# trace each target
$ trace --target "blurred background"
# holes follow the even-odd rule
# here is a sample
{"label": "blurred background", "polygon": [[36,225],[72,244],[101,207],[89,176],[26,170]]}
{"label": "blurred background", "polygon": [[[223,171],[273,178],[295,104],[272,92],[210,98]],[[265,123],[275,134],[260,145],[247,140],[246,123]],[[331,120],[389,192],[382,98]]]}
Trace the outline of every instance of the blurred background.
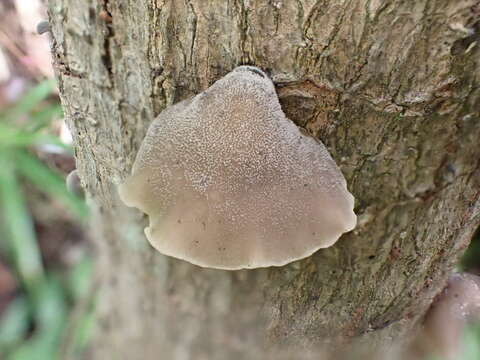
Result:
{"label": "blurred background", "polygon": [[91,329],[95,294],[91,291],[92,273],[91,251],[84,225],[87,215],[87,208],[83,200],[66,190],[65,176],[75,168],[70,135],[65,125],[51,65],[49,34],[37,35],[36,30],[37,24],[46,19],[46,11],[40,0],[0,0],[0,359],[15,360],[25,359],[38,360],[74,357],[66,351],[82,352],[86,347]]}
{"label": "blurred background", "polygon": [[[0,0],[0,359],[15,360],[71,359],[80,353],[88,360],[88,344],[93,332],[93,312],[95,305],[95,293],[93,289],[92,252],[85,226],[88,210],[82,199],[68,191],[65,185],[65,178],[75,167],[70,135],[65,125],[51,65],[48,33],[39,36],[36,31],[37,25],[47,17],[41,0]],[[473,325],[464,333],[463,359],[480,360],[480,327]],[[478,233],[458,269],[480,275],[480,237]]]}

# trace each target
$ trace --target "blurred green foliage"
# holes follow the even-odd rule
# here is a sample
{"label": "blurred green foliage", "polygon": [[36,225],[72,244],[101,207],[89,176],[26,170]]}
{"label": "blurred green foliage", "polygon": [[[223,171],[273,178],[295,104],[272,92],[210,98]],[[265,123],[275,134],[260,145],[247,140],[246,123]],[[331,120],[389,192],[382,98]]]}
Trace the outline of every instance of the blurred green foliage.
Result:
{"label": "blurred green foliage", "polygon": [[467,329],[463,338],[463,345],[462,347],[463,351],[461,359],[464,360],[480,360],[480,324],[473,324],[475,325],[470,325]]}
{"label": "blurred green foliage", "polygon": [[49,99],[56,84],[52,81],[45,81],[32,88],[23,98],[14,105],[0,112],[0,212],[1,236],[0,251],[14,273],[21,289],[0,318],[0,358],[8,360],[54,360],[60,357],[61,345],[68,330],[79,351],[85,346],[92,323],[92,317],[88,312],[72,324],[70,314],[75,304],[89,297],[92,265],[91,259],[85,256],[67,271],[45,269],[34,229],[32,217],[27,206],[26,193],[22,184],[27,182],[64,204],[65,208],[81,222],[87,217],[87,209],[85,203],[67,190],[62,176],[47,166],[34,155],[31,150],[43,145],[56,146],[67,152],[72,152],[70,148],[48,132],[51,120],[63,116],[59,101]]}
{"label": "blurred green foliage", "polygon": [[464,256],[460,265],[461,271],[468,271],[472,269],[477,273],[480,269],[480,228],[474,236],[472,241]]}

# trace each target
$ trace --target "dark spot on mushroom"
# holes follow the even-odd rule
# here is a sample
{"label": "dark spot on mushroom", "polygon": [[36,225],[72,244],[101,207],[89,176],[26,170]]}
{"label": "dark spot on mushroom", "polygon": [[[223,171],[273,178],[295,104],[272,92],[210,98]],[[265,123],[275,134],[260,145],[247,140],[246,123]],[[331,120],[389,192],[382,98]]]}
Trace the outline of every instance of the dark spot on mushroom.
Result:
{"label": "dark spot on mushroom", "polygon": [[179,224],[181,224],[181,219],[178,219],[177,222]]}
{"label": "dark spot on mushroom", "polygon": [[371,255],[367,258],[371,260],[375,258],[375,255]]}
{"label": "dark spot on mushroom", "polygon": [[252,68],[246,67],[245,70],[255,74],[263,78],[265,78],[264,74],[260,71],[254,68]]}

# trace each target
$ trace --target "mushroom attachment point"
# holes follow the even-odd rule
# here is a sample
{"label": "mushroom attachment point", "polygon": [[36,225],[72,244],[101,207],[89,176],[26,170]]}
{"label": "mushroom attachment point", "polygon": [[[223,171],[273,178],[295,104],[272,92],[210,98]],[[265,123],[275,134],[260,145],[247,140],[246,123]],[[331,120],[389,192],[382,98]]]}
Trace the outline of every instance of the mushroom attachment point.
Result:
{"label": "mushroom attachment point", "polygon": [[84,198],[85,195],[81,183],[80,177],[79,177],[77,169],[75,169],[68,174],[66,178],[66,186],[68,191],[76,195],[81,198]]}
{"label": "mushroom attachment point", "polygon": [[333,245],[343,233],[350,231],[356,226],[353,196],[348,192],[345,179],[323,144],[302,132],[282,111],[273,83],[263,71],[253,66],[239,66],[202,93],[165,109],[152,123],[136,157],[131,176],[119,187],[120,197],[126,205],[136,207],[148,214],[150,223],[145,232],[150,243],[161,253],[205,267],[232,270],[283,265],[309,256],[319,249]]}
{"label": "mushroom attachment point", "polygon": [[41,35],[45,33],[50,31],[50,25],[48,21],[44,20],[44,21],[39,22],[36,27],[36,30],[39,35]]}

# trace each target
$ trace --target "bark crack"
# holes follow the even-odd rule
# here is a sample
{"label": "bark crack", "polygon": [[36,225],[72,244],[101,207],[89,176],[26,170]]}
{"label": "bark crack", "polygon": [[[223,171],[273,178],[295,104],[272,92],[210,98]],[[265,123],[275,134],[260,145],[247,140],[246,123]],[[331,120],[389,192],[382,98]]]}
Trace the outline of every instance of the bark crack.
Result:
{"label": "bark crack", "polygon": [[345,5],[344,5],[342,13],[333,27],[332,31],[330,33],[325,45],[323,46],[321,50],[319,50],[317,57],[316,57],[314,66],[316,67],[320,66],[321,68],[323,65],[325,51],[328,50],[334,41],[340,30],[347,12],[347,8],[349,7],[353,0],[351,0]]}
{"label": "bark crack", "polygon": [[279,8],[277,2],[277,0],[269,0],[268,4],[272,7],[274,14],[273,18],[275,25],[275,36],[278,32],[280,19],[280,15]]}
{"label": "bark crack", "polygon": [[103,53],[101,57],[103,63],[106,69],[110,79],[113,84],[113,66],[111,48],[111,43],[114,39],[114,32],[112,24],[113,18],[109,10],[109,0],[103,0],[102,4],[102,9],[99,14],[99,17],[103,20],[105,25],[106,33],[103,40]]}
{"label": "bark crack", "polygon": [[193,4],[191,0],[187,0],[187,3],[193,16],[192,23],[191,21],[192,29],[192,36],[190,48],[190,57],[189,61],[192,66],[194,62],[193,63],[194,48],[196,40],[197,24],[198,17],[196,12],[195,11]]}
{"label": "bark crack", "polygon": [[251,63],[250,55],[247,51],[247,44],[249,35],[249,23],[248,21],[249,11],[245,5],[244,0],[238,0],[239,20],[239,24],[240,28],[239,32],[240,38],[240,44],[241,59],[240,63],[247,64]]}

